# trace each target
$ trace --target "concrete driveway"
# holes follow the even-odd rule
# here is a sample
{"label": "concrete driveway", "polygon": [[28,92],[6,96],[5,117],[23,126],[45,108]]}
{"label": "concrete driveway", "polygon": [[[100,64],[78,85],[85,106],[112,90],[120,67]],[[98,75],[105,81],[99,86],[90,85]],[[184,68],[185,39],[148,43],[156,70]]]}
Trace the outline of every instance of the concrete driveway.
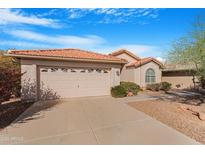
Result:
{"label": "concrete driveway", "polygon": [[[24,113],[20,118],[28,118],[20,122],[15,123],[0,132],[0,144],[198,144],[197,142],[171,128],[132,108],[125,103],[130,99],[115,99],[108,96],[104,97],[96,97],[60,100],[60,103],[51,108],[40,112],[30,117],[26,117],[40,104],[35,104]],[[135,101],[133,97],[131,101]]]}

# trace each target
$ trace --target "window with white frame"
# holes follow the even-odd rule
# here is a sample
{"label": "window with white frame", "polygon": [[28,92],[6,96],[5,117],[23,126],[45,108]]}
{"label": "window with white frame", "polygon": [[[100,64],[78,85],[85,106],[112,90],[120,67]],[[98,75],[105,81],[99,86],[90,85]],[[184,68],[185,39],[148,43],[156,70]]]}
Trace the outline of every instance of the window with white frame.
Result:
{"label": "window with white frame", "polygon": [[145,76],[145,83],[147,84],[151,84],[156,82],[156,79],[155,72],[152,68],[148,68],[150,69],[147,69]]}

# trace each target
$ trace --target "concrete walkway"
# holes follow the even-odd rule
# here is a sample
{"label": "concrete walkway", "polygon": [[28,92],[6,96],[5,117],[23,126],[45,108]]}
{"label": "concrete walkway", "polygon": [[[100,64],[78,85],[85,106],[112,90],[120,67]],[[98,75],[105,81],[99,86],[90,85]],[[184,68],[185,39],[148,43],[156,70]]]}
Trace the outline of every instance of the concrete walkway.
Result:
{"label": "concrete walkway", "polygon": [[[0,144],[198,144],[197,142],[171,128],[159,122],[129,106],[125,102],[131,100],[123,99],[115,99],[107,96],[105,97],[97,97],[83,98],[64,100],[60,100],[59,104],[47,110],[42,111],[35,114],[31,117],[27,117],[26,120],[13,124],[2,131],[0,131]],[[37,106],[39,109],[40,104],[35,104],[25,112],[20,118],[20,119],[24,118],[34,111]],[[133,102],[135,97],[131,98]]]}

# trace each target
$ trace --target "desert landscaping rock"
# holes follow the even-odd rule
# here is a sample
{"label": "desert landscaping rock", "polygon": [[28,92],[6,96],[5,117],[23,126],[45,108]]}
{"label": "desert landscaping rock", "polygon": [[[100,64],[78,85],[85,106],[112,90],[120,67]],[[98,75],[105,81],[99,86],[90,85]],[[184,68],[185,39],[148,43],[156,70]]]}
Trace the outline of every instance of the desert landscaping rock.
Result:
{"label": "desert landscaping rock", "polygon": [[130,96],[134,96],[132,92],[128,92],[127,96],[129,97]]}
{"label": "desert landscaping rock", "polygon": [[[148,101],[144,101],[127,103],[131,106],[149,115],[167,125],[171,127],[200,142],[205,144],[205,122],[201,120],[205,118],[204,117],[204,115],[205,105],[198,106],[182,104],[177,102],[161,100],[150,100]],[[190,109],[199,114],[198,116],[194,115],[190,110]],[[202,114],[201,115],[201,119],[200,118],[200,113],[204,113]]]}
{"label": "desert landscaping rock", "polygon": [[184,110],[182,111],[187,111],[187,110],[191,112],[192,112],[193,115],[197,116],[200,120],[205,121],[205,113],[202,111],[200,111],[200,107],[188,105],[180,105],[180,109]]}
{"label": "desert landscaping rock", "polygon": [[201,112],[199,112],[199,116],[200,120],[205,121],[205,113]]}

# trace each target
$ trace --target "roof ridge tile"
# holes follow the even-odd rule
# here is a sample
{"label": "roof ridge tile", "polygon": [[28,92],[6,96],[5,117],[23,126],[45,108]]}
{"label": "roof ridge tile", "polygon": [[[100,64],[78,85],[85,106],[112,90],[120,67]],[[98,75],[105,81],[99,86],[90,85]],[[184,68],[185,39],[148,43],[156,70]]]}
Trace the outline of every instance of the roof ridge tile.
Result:
{"label": "roof ridge tile", "polygon": [[8,53],[12,55],[12,54],[15,55],[33,56],[48,57],[61,57],[66,58],[83,59],[88,59],[101,60],[116,61],[120,61],[125,62],[125,60],[116,57],[111,55],[108,55],[100,53],[93,52],[91,51],[74,48],[67,48],[65,49],[41,49],[23,50],[9,50],[9,52]]}

